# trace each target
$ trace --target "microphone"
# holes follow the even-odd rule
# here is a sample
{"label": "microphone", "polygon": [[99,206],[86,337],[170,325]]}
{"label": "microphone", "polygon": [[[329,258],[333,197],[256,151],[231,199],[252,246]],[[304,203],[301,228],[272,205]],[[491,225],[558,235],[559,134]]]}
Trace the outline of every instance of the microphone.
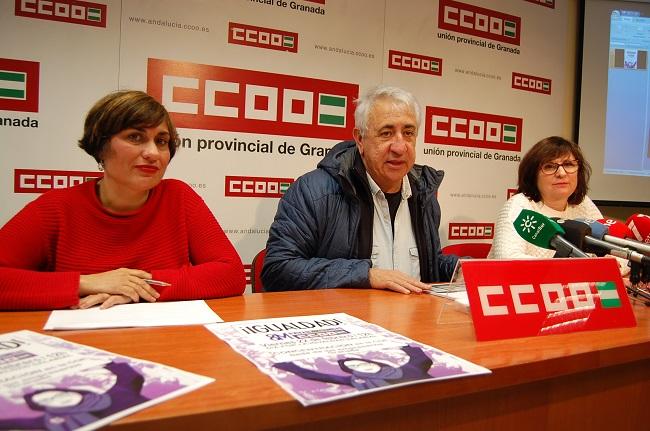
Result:
{"label": "microphone", "polygon": [[[610,233],[614,236],[616,241],[612,240],[609,242],[617,243],[616,240],[625,243],[629,243],[631,247],[638,251],[650,256],[650,245],[630,239],[624,238],[635,238],[634,233],[629,229],[627,225],[616,220],[608,219],[603,221],[609,228]],[[650,306],[650,295],[644,290],[638,287],[639,283],[647,283],[650,278],[650,266],[641,264],[636,262],[630,262],[630,266],[631,270],[629,275],[629,279],[632,284],[626,288],[634,296],[642,296],[646,301],[646,305]],[[630,222],[633,217],[630,217]]]}
{"label": "microphone", "polygon": [[650,243],[650,216],[643,214],[634,214],[627,219],[626,223],[628,227],[632,232],[636,240],[646,243]]}
{"label": "microphone", "polygon": [[[593,253],[598,256],[602,256],[608,254],[646,265],[650,264],[650,258],[630,249],[618,246],[591,236],[593,230],[587,222],[577,220],[559,219],[558,223],[566,232],[565,238],[583,251]],[[599,231],[596,235],[604,235],[605,227],[596,222],[594,222],[598,225],[602,226],[602,229],[596,226]]]}
{"label": "microphone", "polygon": [[586,238],[594,238],[591,236],[592,232],[591,226],[585,222],[576,220],[557,218],[552,218],[565,230],[564,238],[573,244],[581,250],[588,253],[593,253],[600,257],[605,256],[607,253],[602,247],[598,247]]}
{"label": "microphone", "polygon": [[608,229],[610,235],[621,239],[630,238],[634,238],[633,234],[626,224],[622,222],[615,219],[608,219],[603,218],[595,221],[601,224],[605,225]]}
{"label": "microphone", "polygon": [[560,225],[547,217],[534,211],[523,208],[513,223],[515,229],[520,236],[526,241],[539,247],[556,250],[555,257],[588,257],[587,255],[571,243],[562,237],[565,233]]}
{"label": "microphone", "polygon": [[[611,219],[600,219],[595,222],[593,220],[585,219],[584,221],[590,224],[592,228],[592,236],[622,247],[635,250],[648,256],[650,256],[650,245],[630,239],[634,237],[634,235],[628,227],[627,225],[619,221]],[[600,228],[593,226],[598,224],[602,225],[607,229],[601,237],[599,234],[601,232]]]}

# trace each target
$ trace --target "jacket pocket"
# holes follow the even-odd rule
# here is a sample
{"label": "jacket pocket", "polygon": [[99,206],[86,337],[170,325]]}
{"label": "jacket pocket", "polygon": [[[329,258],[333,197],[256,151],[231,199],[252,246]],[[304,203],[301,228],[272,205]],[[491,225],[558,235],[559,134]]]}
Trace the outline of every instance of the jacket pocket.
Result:
{"label": "jacket pocket", "polygon": [[409,247],[409,254],[410,274],[414,276],[420,280],[420,271],[419,252],[417,247]]}

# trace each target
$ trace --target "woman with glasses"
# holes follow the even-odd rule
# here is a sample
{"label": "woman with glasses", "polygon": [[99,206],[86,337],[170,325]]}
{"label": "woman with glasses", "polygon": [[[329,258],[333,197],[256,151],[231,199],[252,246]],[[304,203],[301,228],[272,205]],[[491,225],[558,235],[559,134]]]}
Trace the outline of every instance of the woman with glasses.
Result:
{"label": "woman with glasses", "polygon": [[492,247],[488,257],[493,258],[549,258],[556,254],[554,250],[538,247],[521,238],[515,230],[513,223],[523,208],[549,216],[568,219],[585,218],[596,220],[602,218],[602,214],[587,195],[588,182],[592,169],[585,159],[579,146],[561,137],[553,136],[541,140],[533,146],[523,158],[518,169],[518,192],[508,200],[498,215]]}
{"label": "woman with glasses", "polygon": [[162,178],[177,149],[178,136],[167,111],[158,101],[142,91],[119,91],[101,98],[88,112],[79,146],[97,161],[104,176],[69,188],[53,190],[30,202],[0,229],[0,309],[24,309],[83,308],[99,305],[103,308],[128,302],[203,299],[243,294],[245,275],[240,258],[202,198],[186,184],[178,180]]}

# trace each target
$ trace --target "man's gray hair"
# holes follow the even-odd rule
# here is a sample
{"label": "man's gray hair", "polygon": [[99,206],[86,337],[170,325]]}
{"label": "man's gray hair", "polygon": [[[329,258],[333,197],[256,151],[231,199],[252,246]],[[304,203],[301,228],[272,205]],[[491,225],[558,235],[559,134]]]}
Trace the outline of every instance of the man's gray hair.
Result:
{"label": "man's gray hair", "polygon": [[395,106],[401,107],[405,105],[415,114],[418,130],[421,122],[421,107],[413,94],[403,89],[396,87],[382,84],[371,88],[363,94],[360,98],[356,100],[356,106],[354,115],[355,119],[355,126],[360,132],[363,137],[368,133],[367,127],[370,111],[375,102],[380,99],[387,99],[393,101]]}

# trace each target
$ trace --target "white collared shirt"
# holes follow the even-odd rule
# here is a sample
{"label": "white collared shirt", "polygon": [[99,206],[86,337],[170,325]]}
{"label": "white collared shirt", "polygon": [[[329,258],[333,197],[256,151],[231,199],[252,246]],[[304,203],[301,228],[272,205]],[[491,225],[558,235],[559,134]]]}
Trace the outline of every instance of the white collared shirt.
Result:
{"label": "white collared shirt", "polygon": [[393,233],[388,203],[383,193],[371,176],[367,174],[374,205],[372,250],[371,255],[372,267],[377,268],[398,270],[419,280],[420,274],[419,257],[416,240],[411,222],[410,212],[407,200],[411,197],[412,193],[407,176],[402,178],[401,199],[394,221],[395,232]]}

